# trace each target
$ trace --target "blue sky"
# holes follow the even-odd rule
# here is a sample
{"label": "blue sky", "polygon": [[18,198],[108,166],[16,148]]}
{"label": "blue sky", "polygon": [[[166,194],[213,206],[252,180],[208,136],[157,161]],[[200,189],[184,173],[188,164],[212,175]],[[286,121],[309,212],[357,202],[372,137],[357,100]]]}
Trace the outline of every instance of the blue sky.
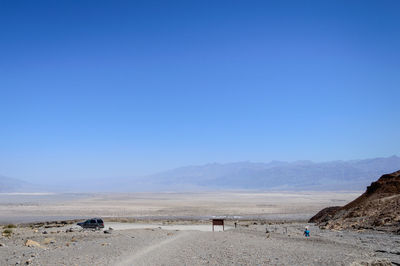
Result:
{"label": "blue sky", "polygon": [[400,33],[400,1],[11,1],[0,0],[0,174],[34,181],[39,179],[86,178],[142,175],[180,166],[213,162],[289,160],[307,159],[319,161],[400,155],[400,107]]}

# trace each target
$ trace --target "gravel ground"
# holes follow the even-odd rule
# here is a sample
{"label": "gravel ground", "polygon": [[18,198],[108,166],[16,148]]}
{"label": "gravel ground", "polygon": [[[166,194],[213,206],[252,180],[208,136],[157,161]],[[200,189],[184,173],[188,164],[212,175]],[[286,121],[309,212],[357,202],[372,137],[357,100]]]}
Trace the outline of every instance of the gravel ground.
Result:
{"label": "gravel ground", "polygon": [[[65,232],[70,226],[54,228],[45,228],[33,229],[28,227],[13,229],[13,234],[10,238],[6,237],[0,237],[0,265],[103,265],[260,265],[349,265],[353,262],[373,260],[385,258],[395,264],[400,263],[400,236],[372,231],[357,232],[320,230],[317,226],[310,226],[311,238],[305,238],[302,234],[305,224],[283,224],[261,225],[254,222],[240,222],[238,228],[227,230],[223,232],[210,232],[183,230],[143,229],[113,230],[111,234],[106,234],[102,231],[81,230],[83,231]],[[24,245],[28,239],[38,242],[41,247],[28,247]],[[266,226],[271,233],[268,239],[266,236]]]}

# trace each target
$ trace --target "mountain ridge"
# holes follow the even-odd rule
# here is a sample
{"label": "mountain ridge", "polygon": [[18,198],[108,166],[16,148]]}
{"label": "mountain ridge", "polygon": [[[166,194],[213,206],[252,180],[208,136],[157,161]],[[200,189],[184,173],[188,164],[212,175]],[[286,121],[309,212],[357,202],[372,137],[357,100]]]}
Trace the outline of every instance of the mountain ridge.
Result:
{"label": "mountain ridge", "polygon": [[31,183],[18,179],[4,176],[0,174],[0,193],[22,192],[29,192],[38,190],[36,186],[31,184]]}
{"label": "mountain ridge", "polygon": [[[61,183],[57,182],[35,182],[36,188],[45,191],[70,192],[114,192],[167,191],[230,190],[325,190],[335,191],[342,190],[362,191],[377,176],[400,169],[400,157],[395,156],[345,161],[341,160],[322,162],[316,162],[301,160],[291,162],[279,161],[271,161],[266,163],[245,161],[229,163],[211,163],[200,165],[193,165],[181,167],[141,177],[129,177],[121,178],[115,177],[102,179],[98,178],[77,179],[71,178]],[[19,191],[23,188],[14,186],[10,191]],[[0,176],[0,193],[2,181]]]}
{"label": "mountain ridge", "polygon": [[182,167],[147,176],[141,181],[163,186],[167,185],[171,186],[178,184],[182,186],[186,184],[193,186],[213,188],[248,189],[260,188],[267,189],[318,189],[345,189],[362,190],[366,184],[372,181],[375,176],[394,171],[400,167],[400,157],[394,155],[389,157],[383,157],[360,160],[323,162],[301,161],[288,162],[276,161],[264,163],[241,162],[220,164],[216,163],[194,166]]}

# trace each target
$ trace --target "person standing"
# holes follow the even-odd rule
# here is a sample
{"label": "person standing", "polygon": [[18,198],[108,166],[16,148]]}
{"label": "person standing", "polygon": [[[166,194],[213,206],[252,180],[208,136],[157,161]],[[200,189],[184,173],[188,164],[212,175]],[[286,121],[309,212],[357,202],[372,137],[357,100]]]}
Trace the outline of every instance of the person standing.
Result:
{"label": "person standing", "polygon": [[309,228],[310,227],[306,226],[304,232],[304,236],[306,237],[310,237],[310,233]]}
{"label": "person standing", "polygon": [[268,228],[266,228],[266,238],[269,238],[270,236],[270,230],[269,232]]}

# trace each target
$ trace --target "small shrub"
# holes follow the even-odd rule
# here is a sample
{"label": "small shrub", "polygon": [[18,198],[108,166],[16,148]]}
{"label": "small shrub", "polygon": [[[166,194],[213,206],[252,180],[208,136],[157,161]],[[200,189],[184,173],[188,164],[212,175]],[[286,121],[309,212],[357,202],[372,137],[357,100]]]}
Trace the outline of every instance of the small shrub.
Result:
{"label": "small shrub", "polygon": [[12,234],[12,230],[10,229],[6,229],[4,230],[3,231],[3,235],[8,236]]}
{"label": "small shrub", "polygon": [[16,228],[16,225],[12,224],[9,224],[4,227],[5,228],[10,228],[8,229],[15,228]]}

